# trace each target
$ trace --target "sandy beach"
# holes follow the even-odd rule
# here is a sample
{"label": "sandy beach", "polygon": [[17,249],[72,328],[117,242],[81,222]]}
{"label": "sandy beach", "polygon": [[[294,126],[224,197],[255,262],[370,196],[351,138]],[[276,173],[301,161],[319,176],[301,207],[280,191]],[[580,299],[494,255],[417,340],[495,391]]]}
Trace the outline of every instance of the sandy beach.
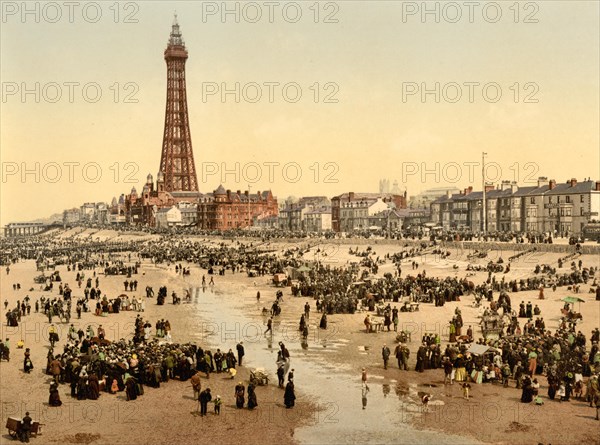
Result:
{"label": "sandy beach", "polygon": [[[424,333],[440,333],[443,349],[448,341],[448,324],[457,306],[461,307],[465,326],[472,325],[477,339],[481,336],[478,317],[483,309],[473,307],[473,295],[440,307],[422,303],[418,312],[400,313],[399,329],[411,331],[409,371],[399,371],[394,359],[385,371],[380,352],[384,342],[394,350],[395,332],[364,333],[364,313],[330,315],[327,331],[317,329],[320,314],[316,314],[313,298],[293,297],[289,288],[285,288],[281,314],[275,322],[273,338],[263,336],[266,320],[260,309],[271,306],[276,290],[269,277],[249,278],[244,272],[214,277],[215,285],[203,290],[199,286],[206,271],[192,264],[190,276],[176,275],[174,265],[157,264],[144,260],[137,276],[138,292],[124,292],[124,276],[99,276],[102,292],[111,298],[123,293],[142,297],[147,284],[156,290],[163,285],[181,295],[188,288],[194,297],[190,304],[172,305],[169,297],[163,307],[149,299],[143,317],[153,324],[161,317],[171,321],[173,342],[188,342],[227,350],[243,340],[246,347],[245,361],[234,381],[216,373],[201,383],[223,398],[222,415],[201,418],[193,413],[199,409],[189,382],[170,381],[159,388],[146,388],[144,396],[127,403],[124,393],[102,395],[98,401],[70,399],[68,384],[59,386],[63,406],[56,408],[47,406],[50,377],[44,373],[48,348],[48,319],[41,313],[31,313],[15,328],[2,324],[2,337],[11,339],[11,362],[0,362],[2,421],[11,416],[21,417],[27,409],[43,425],[43,433],[31,443],[195,443],[208,440],[223,443],[421,443],[435,441],[439,443],[600,443],[595,411],[580,399],[562,403],[548,399],[546,378],[538,375],[543,407],[520,403],[520,390],[495,384],[473,384],[470,401],[463,399],[460,385],[443,385],[443,369],[414,372],[417,348]],[[9,301],[9,308],[28,294],[34,303],[43,293],[32,280],[38,273],[34,261],[23,261],[12,265],[9,276],[2,269],[1,300]],[[466,276],[466,264],[484,264],[495,257],[492,251],[486,259],[468,260],[465,252],[454,249],[446,260],[432,255],[416,259],[429,276]],[[298,399],[294,410],[285,410],[282,390],[276,386],[275,355],[279,341],[284,341],[291,353]],[[563,297],[574,294],[564,286],[554,291],[547,289],[545,300],[538,300],[537,291],[510,293],[514,308],[522,300],[538,304],[549,331],[558,327]],[[104,325],[109,340],[131,339],[136,312],[126,311],[103,318],[85,312],[80,320],[72,318],[75,328]],[[259,407],[253,411],[235,409],[233,388],[238,379],[247,383],[250,368],[263,367],[271,376],[270,385],[257,387]],[[556,264],[562,253],[524,255],[512,263],[506,280],[531,276],[536,264]],[[592,330],[600,325],[600,303],[584,284],[580,292],[583,321],[578,327],[588,339]],[[359,259],[347,252],[350,246],[324,242],[320,247],[321,261],[337,267]],[[73,230],[55,233],[55,237],[127,241],[145,236],[138,234]],[[307,300],[311,305],[308,345],[301,344],[297,323]],[[32,351],[34,369],[30,375],[22,372],[23,351],[14,347],[21,337]],[[84,294],[75,283],[75,272],[58,265],[63,282],[71,285],[75,299]],[[366,410],[361,410],[361,368],[367,368],[370,389]],[[404,247],[397,241],[372,246],[377,256],[398,252]],[[420,390],[430,392],[433,396],[426,414],[417,395]],[[586,254],[581,257],[585,267],[600,267],[598,255]],[[57,323],[60,340],[56,351],[62,350],[69,324]],[[475,272],[469,279],[478,284],[485,280],[487,272]],[[279,251],[290,247],[290,243],[270,243],[268,248]],[[378,276],[393,270],[390,261],[379,268]],[[310,261],[316,257],[316,246],[303,256]],[[2,444],[10,440],[5,430],[1,437]],[[407,263],[404,274],[415,273]],[[261,302],[256,303],[256,292],[261,291]],[[14,283],[21,283],[21,290],[13,290]]]}

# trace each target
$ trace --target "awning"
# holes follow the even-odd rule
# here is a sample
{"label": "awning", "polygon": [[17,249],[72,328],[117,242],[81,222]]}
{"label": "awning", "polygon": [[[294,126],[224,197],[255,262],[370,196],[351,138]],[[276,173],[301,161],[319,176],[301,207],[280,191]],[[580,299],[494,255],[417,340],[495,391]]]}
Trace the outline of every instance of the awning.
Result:
{"label": "awning", "polygon": [[468,352],[469,352],[474,355],[481,355],[485,353],[490,349],[492,349],[490,347],[486,345],[476,344],[475,343],[470,345]]}
{"label": "awning", "polygon": [[561,300],[568,303],[585,302],[585,300],[578,297],[568,296],[564,298]]}

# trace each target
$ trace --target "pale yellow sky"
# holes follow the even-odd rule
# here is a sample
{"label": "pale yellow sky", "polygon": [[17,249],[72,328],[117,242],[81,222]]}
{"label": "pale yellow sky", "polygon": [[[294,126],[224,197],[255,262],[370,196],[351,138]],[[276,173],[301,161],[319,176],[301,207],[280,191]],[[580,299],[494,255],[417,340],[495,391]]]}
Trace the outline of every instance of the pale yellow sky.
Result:
{"label": "pale yellow sky", "polygon": [[[451,24],[456,12],[443,3],[429,2],[429,8],[440,8],[439,24],[433,14],[421,17],[420,2],[320,2],[318,18],[312,2],[278,2],[270,24],[268,7],[262,2],[240,5],[239,24],[233,13],[222,17],[221,2],[123,2],[117,12],[112,2],[101,2],[99,11],[83,2],[70,19],[67,7],[58,12],[46,3],[28,3],[31,13],[23,15],[20,2],[2,3],[1,58],[2,97],[0,123],[2,174],[0,185],[0,224],[46,216],[88,201],[108,201],[136,185],[139,191],[148,173],[156,174],[160,162],[166,86],[166,66],[163,55],[176,9],[188,51],[187,82],[192,141],[201,192],[210,192],[223,182],[228,189],[245,189],[250,181],[253,191],[271,188],[278,197],[324,194],[330,197],[346,191],[377,191],[379,178],[397,179],[410,195],[431,187],[481,185],[480,166],[470,178],[473,163],[480,163],[482,150],[488,153],[490,179],[511,179],[523,184],[543,174],[562,182],[571,177],[600,179],[599,134],[599,10],[597,1],[552,1],[530,2],[498,2],[502,16],[492,24],[496,10],[485,1],[475,10],[470,24],[468,7],[458,1],[463,18]],[[422,87],[432,90],[439,83],[439,104],[432,93],[421,97]],[[233,93],[221,98],[222,88],[234,89],[239,82],[239,103]],[[255,23],[250,23],[259,8],[263,16]],[[303,14],[296,23],[291,23],[298,10]],[[254,104],[258,85],[263,95]],[[298,90],[303,96],[291,103]],[[24,166],[33,172],[22,176]],[[338,23],[324,23],[326,16]]]}

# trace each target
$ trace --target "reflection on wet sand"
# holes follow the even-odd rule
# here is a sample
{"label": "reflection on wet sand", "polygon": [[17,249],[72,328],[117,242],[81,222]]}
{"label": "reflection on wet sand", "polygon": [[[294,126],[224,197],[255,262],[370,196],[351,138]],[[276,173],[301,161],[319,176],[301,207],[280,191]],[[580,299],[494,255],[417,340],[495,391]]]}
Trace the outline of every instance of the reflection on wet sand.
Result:
{"label": "reflection on wet sand", "polygon": [[[404,442],[417,443],[426,442],[460,444],[477,442],[461,437],[414,429],[407,423],[408,415],[417,415],[422,411],[409,396],[409,386],[402,382],[394,382],[394,390],[398,398],[386,398],[390,391],[390,383],[369,383],[369,391],[362,387],[360,380],[346,372],[342,367],[329,361],[328,352],[345,345],[349,340],[330,336],[313,341],[299,341],[298,333],[288,330],[284,324],[275,322],[272,335],[256,335],[244,338],[245,343],[265,346],[253,349],[253,353],[245,360],[246,366],[264,368],[268,374],[275,377],[277,369],[274,342],[286,341],[295,369],[295,382],[297,397],[307,397],[320,408],[312,425],[296,429],[294,437],[302,443],[319,444],[342,443],[397,443],[400,430]],[[207,289],[201,296],[201,301],[197,308],[204,318],[214,320],[221,326],[245,326],[266,323],[263,316],[253,317],[247,314],[256,313],[256,303],[246,304],[220,290],[214,291]],[[375,432],[373,425],[391,424],[394,428],[385,428]],[[360,407],[354,400],[355,393],[352,388],[362,395]],[[383,391],[372,391],[371,387],[380,385]],[[374,409],[367,409],[367,399],[371,399],[369,405]]]}

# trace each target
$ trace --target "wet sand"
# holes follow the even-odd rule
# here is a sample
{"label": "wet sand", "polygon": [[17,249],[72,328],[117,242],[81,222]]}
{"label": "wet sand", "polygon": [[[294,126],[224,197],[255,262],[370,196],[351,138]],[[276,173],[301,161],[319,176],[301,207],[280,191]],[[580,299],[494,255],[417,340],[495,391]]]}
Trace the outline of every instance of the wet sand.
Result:
{"label": "wet sand", "polygon": [[[270,284],[270,277],[249,278],[242,273],[215,276],[215,288],[198,289],[205,271],[193,266],[190,277],[176,276],[173,266],[144,263],[137,277],[140,291],[128,295],[142,295],[146,284],[158,289],[162,284],[181,295],[184,289],[192,289],[193,302],[189,304],[157,306],[150,301],[143,316],[153,323],[160,317],[171,321],[173,340],[229,349],[242,339],[246,347],[245,365],[249,368],[264,367],[271,376],[271,385],[257,388],[259,407],[253,412],[234,409],[233,387],[238,380],[248,380],[244,366],[234,381],[222,379],[218,374],[202,382],[225,401],[222,415],[202,418],[191,413],[197,409],[189,382],[170,381],[158,389],[148,388],[138,400],[126,403],[123,392],[115,396],[104,392],[98,401],[71,401],[68,385],[61,385],[62,408],[47,407],[49,377],[44,374],[47,350],[47,317],[37,313],[24,318],[19,328],[7,328],[3,319],[2,336],[11,338],[11,362],[0,364],[2,416],[22,416],[26,408],[46,425],[37,442],[120,443],[190,443],[208,439],[229,443],[360,443],[598,443],[595,412],[581,401],[563,403],[547,400],[544,376],[540,380],[545,405],[539,408],[519,403],[520,390],[488,384],[473,385],[471,401],[464,400],[459,385],[443,386],[443,370],[432,370],[421,373],[399,370],[392,359],[389,369],[384,371],[380,353],[382,345],[395,346],[394,332],[365,334],[362,314],[329,316],[329,328],[325,331],[316,328],[319,318],[312,299],[292,297],[289,288],[285,289],[281,315],[274,325],[274,337],[264,336],[265,318],[259,313],[263,306],[270,307],[277,289]],[[457,305],[461,307],[466,328],[471,323],[478,338],[478,310],[472,307],[472,297],[437,308],[425,303],[417,313],[400,313],[400,328],[412,331],[410,367],[414,369],[416,350],[424,332],[440,332],[443,348],[448,340],[447,325]],[[32,279],[37,274],[33,261],[12,265],[9,277],[2,271],[2,301],[7,298],[11,305],[28,294],[34,302],[41,295]],[[279,341],[283,341],[291,352],[298,400],[293,411],[283,408],[283,390],[276,387],[275,360]],[[554,293],[546,288],[546,300],[537,300],[537,291],[511,293],[513,307],[523,300],[539,304],[548,329],[556,329],[564,296],[572,294],[564,287]],[[103,323],[109,340],[131,337],[136,312],[124,312],[103,318],[88,313],[73,321],[74,326]],[[467,260],[464,253],[456,252],[446,261],[432,256],[417,259],[430,275],[464,277]],[[592,329],[600,324],[600,305],[588,291],[589,286],[582,286],[582,330],[588,338]],[[536,263],[556,264],[559,254],[538,255],[534,258],[522,257],[514,263],[507,279],[531,275]],[[348,254],[348,246],[321,245],[321,259],[335,266],[359,259]],[[308,345],[302,346],[297,328],[305,301],[312,303]],[[101,277],[99,286],[110,298],[122,293],[124,276]],[[22,373],[22,352],[14,347],[22,334],[31,351],[35,368],[30,375]],[[370,390],[366,409],[362,410],[360,372],[362,366],[368,369]],[[74,281],[74,273],[59,265],[63,282],[70,283],[76,297],[82,294]],[[423,414],[417,391],[433,393],[428,412]],[[401,251],[401,245],[374,245],[377,255]],[[588,255],[583,258],[584,266],[599,266],[598,256]],[[58,350],[62,350],[68,326],[64,323]],[[486,278],[482,271],[469,279],[478,284]],[[391,270],[390,263],[380,267],[379,275]],[[271,247],[280,249],[291,245],[272,242]],[[409,263],[403,267],[403,276],[412,273]],[[21,291],[12,291],[12,283],[21,283]],[[311,261],[315,256],[315,248],[304,256]],[[256,290],[261,290],[261,303],[256,303]],[[120,240],[140,236],[125,233]],[[91,234],[112,238],[115,233]]]}
{"label": "wet sand", "polygon": [[[202,376],[202,388],[210,387],[213,395],[220,395],[223,401],[220,417],[212,414],[212,404],[209,405],[209,415],[203,418],[198,415],[199,405],[194,399],[190,382],[171,380],[157,388],[145,387],[145,393],[134,401],[126,401],[124,391],[113,395],[101,392],[100,399],[79,401],[70,397],[69,384],[60,384],[61,407],[48,407],[48,389],[51,378],[44,373],[48,348],[48,319],[43,313],[33,313],[33,306],[31,315],[23,317],[19,327],[8,327],[3,319],[1,337],[11,339],[11,360],[0,362],[0,401],[2,408],[2,421],[11,416],[22,417],[27,410],[35,420],[44,424],[40,438],[31,438],[32,443],[156,444],[165,443],[191,444],[205,441],[209,438],[216,443],[238,444],[259,443],[294,443],[294,430],[317,414],[314,404],[297,393],[296,408],[287,411],[283,403],[283,390],[274,385],[256,387],[256,391],[259,407],[252,411],[235,408],[234,387],[239,380],[247,386],[250,367],[239,367],[234,381],[225,374],[212,374],[209,380]],[[190,331],[190,326],[207,326],[211,321],[203,318],[198,306],[189,304],[156,306],[155,300],[149,301],[142,316],[153,324],[160,318],[171,320],[173,342],[194,342],[215,351],[217,347],[235,350],[236,340],[222,342]],[[7,298],[12,308],[17,300],[29,295],[32,301],[49,292],[29,291],[39,286],[32,282],[37,274],[34,261],[13,264],[9,275],[2,269],[2,302]],[[76,329],[92,325],[96,332],[100,323],[106,329],[107,339],[132,338],[134,321],[138,312],[125,311],[105,317],[97,317],[91,313],[83,313],[81,320],[71,319]],[[151,284],[157,292],[159,285],[167,285],[169,289],[181,289],[182,279],[164,266],[156,267],[145,262],[137,278],[140,284],[139,289]],[[109,297],[122,294],[124,276],[100,276],[100,287]],[[16,343],[21,337],[31,350],[34,368],[30,374],[23,373],[23,350],[16,349]],[[80,296],[83,289],[76,289],[75,272],[67,272],[65,266],[58,266],[63,282],[75,286],[74,297]],[[61,338],[54,350],[60,353],[64,344],[69,325],[53,318]],[[10,440],[5,429],[0,437],[0,444]],[[21,291],[12,291],[12,283],[21,283]],[[125,292],[129,295],[143,295],[139,292]],[[56,286],[53,295],[59,294]],[[247,356],[253,352],[247,349]]]}

